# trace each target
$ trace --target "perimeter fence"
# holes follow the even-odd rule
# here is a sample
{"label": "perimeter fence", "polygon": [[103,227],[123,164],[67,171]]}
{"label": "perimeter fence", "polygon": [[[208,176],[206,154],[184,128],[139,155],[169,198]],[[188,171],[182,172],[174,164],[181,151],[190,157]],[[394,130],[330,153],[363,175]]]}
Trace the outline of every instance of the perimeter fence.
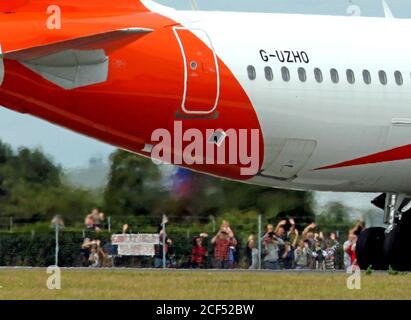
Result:
{"label": "perimeter fence", "polygon": [[308,221],[309,217],[299,217],[300,224],[292,219],[274,221],[258,214],[237,219],[227,220],[214,217],[196,217],[192,216],[178,217],[143,216],[135,217],[108,217],[96,225],[64,225],[63,220],[52,223],[40,219],[34,220],[15,219],[11,217],[0,217],[0,266],[22,266],[43,267],[54,265],[65,267],[103,267],[164,268],[273,269],[291,269],[302,267],[297,255],[303,253],[302,261],[307,269],[344,269],[343,243],[347,240],[349,225],[341,224],[318,226]]}

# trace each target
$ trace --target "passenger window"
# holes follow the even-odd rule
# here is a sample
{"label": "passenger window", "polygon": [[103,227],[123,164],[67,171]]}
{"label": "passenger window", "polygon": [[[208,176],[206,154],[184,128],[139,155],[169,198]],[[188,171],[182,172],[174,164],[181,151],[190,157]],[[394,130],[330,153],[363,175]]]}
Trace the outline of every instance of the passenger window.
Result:
{"label": "passenger window", "polygon": [[314,71],[315,78],[318,83],[322,83],[323,81],[323,77],[322,72],[319,68],[315,68]]}
{"label": "passenger window", "polygon": [[282,67],[281,71],[283,80],[287,82],[290,81],[290,73],[288,68],[286,67]]}
{"label": "passenger window", "polygon": [[387,85],[387,77],[386,72],[381,70],[381,71],[378,72],[379,78],[382,85]]}
{"label": "passenger window", "polygon": [[403,77],[401,72],[400,71],[396,71],[394,74],[396,83],[397,85],[402,86],[403,84]]}
{"label": "passenger window", "polygon": [[331,69],[330,72],[332,82],[336,84],[337,83],[339,82],[339,78],[338,71],[335,69]]}
{"label": "passenger window", "polygon": [[347,77],[347,79],[348,83],[353,84],[355,83],[355,75],[353,70],[349,69],[348,69],[346,73]]}
{"label": "passenger window", "polygon": [[299,68],[298,71],[299,80],[302,82],[306,82],[307,78],[306,71],[304,68]]}
{"label": "passenger window", "polygon": [[265,76],[266,80],[271,81],[273,80],[274,76],[273,77],[273,72],[271,68],[272,67],[265,67]]}
{"label": "passenger window", "polygon": [[256,71],[255,67],[250,65],[250,66],[247,67],[248,76],[250,80],[255,80],[256,78]]}
{"label": "passenger window", "polygon": [[365,84],[369,85],[370,83],[371,85],[371,75],[369,71],[367,70],[363,70],[363,77]]}

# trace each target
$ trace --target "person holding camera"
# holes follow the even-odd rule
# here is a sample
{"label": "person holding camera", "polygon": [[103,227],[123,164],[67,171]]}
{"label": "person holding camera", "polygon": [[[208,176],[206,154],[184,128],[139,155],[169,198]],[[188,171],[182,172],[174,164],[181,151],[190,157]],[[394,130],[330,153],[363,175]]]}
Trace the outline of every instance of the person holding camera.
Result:
{"label": "person holding camera", "polygon": [[264,265],[266,269],[275,270],[279,270],[280,268],[280,245],[284,246],[284,241],[280,238],[277,237],[274,232],[270,232],[264,237],[263,241],[266,254],[264,258]]}
{"label": "person holding camera", "polygon": [[309,241],[308,239],[304,239],[306,240],[301,240],[298,247],[296,248],[295,253],[295,257],[296,269],[299,270],[308,269],[309,267],[309,257],[313,256],[312,255],[312,252],[310,248]]}
{"label": "person holding camera", "polygon": [[216,235],[212,238],[211,242],[214,246],[214,253],[215,267],[218,269],[226,269],[230,267],[229,254],[230,247],[234,247],[238,244],[234,237],[230,237],[230,234],[233,235],[232,230],[229,234],[227,228],[222,227]]}

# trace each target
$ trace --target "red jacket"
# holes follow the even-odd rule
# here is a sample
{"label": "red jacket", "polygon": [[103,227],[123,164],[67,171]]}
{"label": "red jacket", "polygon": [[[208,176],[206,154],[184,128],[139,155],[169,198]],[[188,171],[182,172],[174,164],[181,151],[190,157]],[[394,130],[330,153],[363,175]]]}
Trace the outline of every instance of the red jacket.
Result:
{"label": "red jacket", "polygon": [[192,256],[191,261],[192,263],[203,264],[207,252],[205,247],[201,246],[194,246],[192,249]]}
{"label": "red jacket", "polygon": [[353,245],[352,243],[345,251],[346,253],[350,255],[351,260],[351,264],[356,264],[356,251],[352,249]]}

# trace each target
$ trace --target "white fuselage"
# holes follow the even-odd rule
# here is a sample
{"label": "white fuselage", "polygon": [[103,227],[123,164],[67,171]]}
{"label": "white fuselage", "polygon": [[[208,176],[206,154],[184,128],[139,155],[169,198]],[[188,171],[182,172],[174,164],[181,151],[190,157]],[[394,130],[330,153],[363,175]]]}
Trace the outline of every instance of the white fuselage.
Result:
{"label": "white fuselage", "polygon": [[[320,170],[315,169],[363,157],[410,144],[411,132],[411,46],[403,37],[411,27],[411,21],[398,19],[297,15],[279,14],[175,11],[161,6],[152,5],[150,9],[171,17],[196,33],[198,28],[208,33],[216,53],[235,75],[250,98],[258,116],[263,132],[265,144],[265,161],[262,175],[253,179],[252,183],[285,188],[342,191],[384,192],[391,191],[406,192],[411,191],[411,160],[383,161],[370,159],[372,163]],[[319,84],[314,77],[314,68],[319,68],[322,72],[323,81]],[[250,80],[247,71],[248,65],[256,69],[256,80]],[[330,69],[337,69],[339,78],[338,84],[332,82]],[[284,82],[282,75],[282,67],[288,67],[291,79]],[[274,80],[268,81],[265,76],[265,67],[271,67]],[[348,68],[354,72],[355,83],[349,83],[346,75]],[[367,85],[363,78],[363,70],[370,71],[371,83]],[[299,79],[298,68],[304,68],[306,75],[305,83]],[[394,76],[395,71],[401,72],[403,84],[398,85]],[[282,62],[286,51],[294,52],[297,56]],[[382,84],[379,75],[381,70],[387,74],[387,84]],[[305,52],[309,59],[308,63],[297,57],[299,52]],[[197,36],[201,38],[204,33],[198,32]],[[270,54],[278,56],[266,58]]]}

